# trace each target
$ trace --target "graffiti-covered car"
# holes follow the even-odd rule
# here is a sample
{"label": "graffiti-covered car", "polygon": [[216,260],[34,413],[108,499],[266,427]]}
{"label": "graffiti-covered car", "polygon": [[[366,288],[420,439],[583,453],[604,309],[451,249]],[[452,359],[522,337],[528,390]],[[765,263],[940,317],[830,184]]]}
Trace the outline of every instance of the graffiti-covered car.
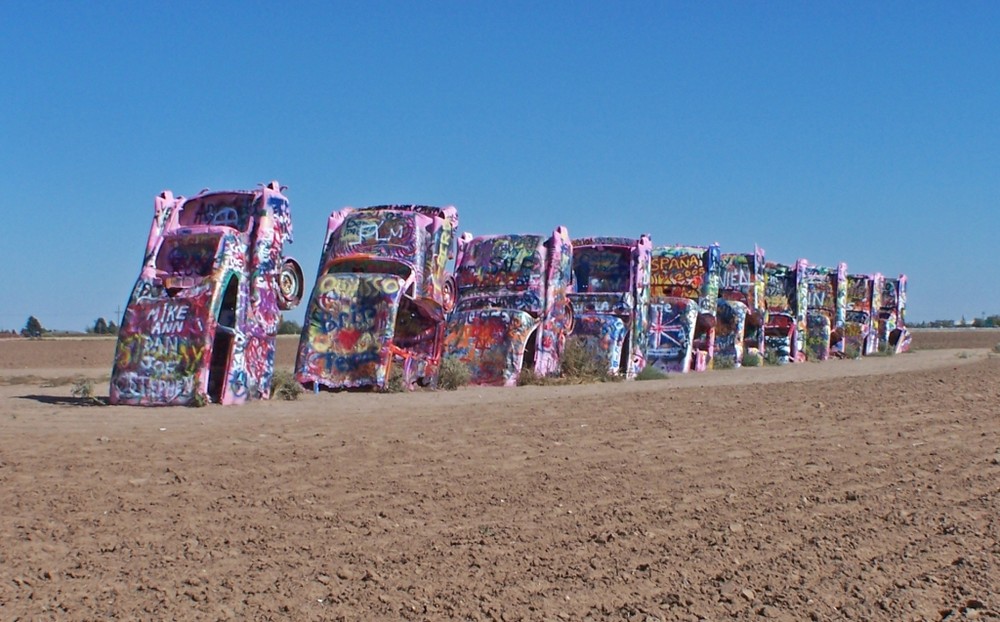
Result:
{"label": "graffiti-covered car", "polygon": [[331,213],[317,277],[307,308],[296,361],[296,380],[307,386],[337,389],[367,387],[386,389],[393,364],[401,364],[404,383],[434,383],[440,363],[446,318],[455,301],[455,284],[448,270],[448,261],[453,257],[458,216],[455,207],[386,205],[363,208],[347,208]]}
{"label": "graffiti-covered car", "polygon": [[720,248],[716,243],[710,246],[670,246],[654,248],[651,256],[650,317],[647,364],[666,372],[701,371],[712,367],[714,354],[717,307],[721,274]]}
{"label": "graffiti-covered car", "polygon": [[603,237],[573,240],[573,267],[576,287],[569,295],[575,315],[573,335],[581,338],[588,349],[599,354],[607,364],[610,373],[632,378],[645,367],[645,351],[648,340],[648,313],[650,281],[650,265],[652,245],[648,234],[639,238]]}
{"label": "graffiti-covered car", "polygon": [[765,352],[767,358],[780,362],[794,362],[805,360],[804,344],[807,328],[807,311],[808,289],[804,274],[808,261],[801,259],[792,265],[768,261],[765,265],[765,298],[767,309],[767,318],[765,326]]}
{"label": "graffiti-covered car", "polygon": [[515,386],[523,370],[529,370],[540,377],[559,373],[566,337],[573,329],[573,314],[568,295],[572,285],[572,244],[565,227],[557,227],[550,237],[539,235],[495,235],[476,237],[466,234],[459,241],[455,276],[458,293],[457,303],[449,321],[446,342],[446,353],[468,366],[473,384]]}
{"label": "graffiti-covered car", "polygon": [[765,296],[765,258],[763,249],[755,248],[754,253],[725,253],[721,255],[722,271],[718,307],[718,319],[716,331],[715,356],[717,360],[738,367],[742,365],[745,353],[762,357],[765,349],[765,337],[764,333],[767,311]]}
{"label": "graffiti-covered car", "polygon": [[831,354],[841,354],[844,348],[843,337],[846,312],[847,283],[846,278],[847,267],[845,263],[839,263],[836,268],[808,264],[804,273],[807,285],[807,324],[806,355],[809,360],[827,360]]}
{"label": "graffiti-covered car", "polygon": [[294,259],[283,257],[284,246],[293,240],[289,203],[276,181],[252,191],[203,192],[191,198],[175,197],[168,190],[156,197],[153,223],[149,233],[143,265],[125,311],[120,328],[110,388],[110,403],[136,405],[182,405],[205,401],[232,404],[270,396],[276,337],[282,311],[296,307],[302,295],[302,270]]}
{"label": "graffiti-covered car", "polygon": [[879,348],[890,352],[897,353],[909,351],[912,336],[906,327],[905,316],[907,289],[907,276],[901,273],[897,278],[886,277],[883,282],[878,324]]}
{"label": "graffiti-covered car", "polygon": [[876,352],[878,347],[878,313],[881,308],[881,299],[883,283],[883,276],[877,272],[873,274],[848,274],[847,279],[846,307],[844,331],[844,355],[849,358],[856,358],[869,355]]}

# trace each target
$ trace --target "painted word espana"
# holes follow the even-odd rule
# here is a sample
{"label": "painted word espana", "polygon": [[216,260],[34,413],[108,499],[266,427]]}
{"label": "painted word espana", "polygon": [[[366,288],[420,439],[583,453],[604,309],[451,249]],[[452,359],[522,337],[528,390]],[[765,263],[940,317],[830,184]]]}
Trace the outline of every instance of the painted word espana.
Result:
{"label": "painted word espana", "polygon": [[650,276],[650,317],[647,362],[662,371],[671,372],[703,371],[712,367],[715,345],[715,334],[719,289],[721,281],[721,262],[719,244],[708,246],[677,246],[657,247],[652,250]]}

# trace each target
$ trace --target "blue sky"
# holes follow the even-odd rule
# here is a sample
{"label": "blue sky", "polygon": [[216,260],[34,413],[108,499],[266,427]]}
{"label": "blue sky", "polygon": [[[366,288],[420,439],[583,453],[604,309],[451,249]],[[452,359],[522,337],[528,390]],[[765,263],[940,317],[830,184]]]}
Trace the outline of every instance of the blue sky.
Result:
{"label": "blue sky", "polygon": [[[20,329],[33,314],[48,328],[81,330],[100,316],[117,321],[137,276],[156,193],[248,188],[275,178],[289,187],[296,242],[287,250],[302,262],[311,289],[328,213],[336,208],[386,203],[454,204],[459,210],[460,228],[477,234],[543,232],[564,224],[572,236],[652,234],[654,244],[721,244],[724,252],[762,247],[776,261],[847,262],[851,272],[908,273],[910,321],[1000,314],[999,272],[984,270],[997,250],[1000,174],[1000,4],[993,2],[210,2],[40,2],[7,3],[0,26],[0,51],[6,79],[0,102],[0,167],[6,184],[0,209],[0,329]],[[301,321],[301,307],[287,316]]]}

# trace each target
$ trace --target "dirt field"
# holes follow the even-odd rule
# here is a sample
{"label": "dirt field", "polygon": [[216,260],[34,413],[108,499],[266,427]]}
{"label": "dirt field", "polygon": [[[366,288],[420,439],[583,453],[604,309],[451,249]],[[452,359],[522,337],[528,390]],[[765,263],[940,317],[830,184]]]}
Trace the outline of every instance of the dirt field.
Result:
{"label": "dirt field", "polygon": [[[149,409],[81,406],[68,392],[72,377],[107,378],[114,340],[0,341],[0,620],[574,620],[1000,620],[1000,357],[989,350],[1000,341],[998,331],[920,331],[909,355],[689,375],[660,381],[408,394],[305,394],[300,400],[227,407]],[[295,340],[279,345],[279,366],[291,367]]]}

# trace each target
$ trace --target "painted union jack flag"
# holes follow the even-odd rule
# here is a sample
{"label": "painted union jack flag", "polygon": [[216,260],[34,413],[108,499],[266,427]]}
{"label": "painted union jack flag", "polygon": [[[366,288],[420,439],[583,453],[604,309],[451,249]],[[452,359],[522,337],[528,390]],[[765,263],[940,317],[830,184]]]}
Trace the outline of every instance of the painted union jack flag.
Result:
{"label": "painted union jack flag", "polygon": [[684,319],[684,307],[667,304],[653,304],[650,309],[651,318],[650,329],[650,350],[683,351],[686,345],[686,335]]}

